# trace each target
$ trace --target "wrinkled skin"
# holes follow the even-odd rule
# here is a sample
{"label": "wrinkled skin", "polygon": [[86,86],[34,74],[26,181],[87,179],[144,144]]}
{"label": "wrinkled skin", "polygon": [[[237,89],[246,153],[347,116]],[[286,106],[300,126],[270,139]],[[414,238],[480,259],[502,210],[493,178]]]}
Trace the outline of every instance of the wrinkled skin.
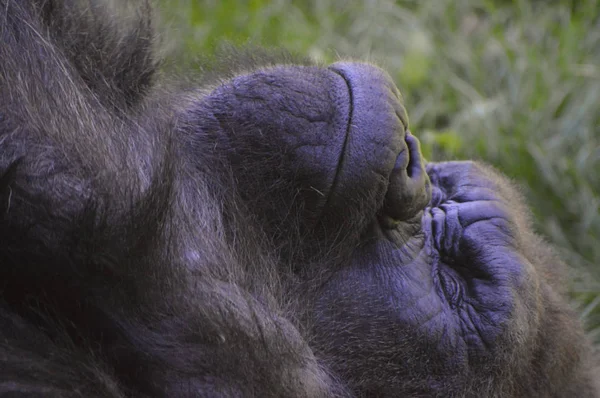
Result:
{"label": "wrinkled skin", "polygon": [[351,397],[355,396],[592,397],[599,396],[593,352],[563,295],[563,266],[545,242],[532,233],[524,203],[508,181],[489,167],[473,162],[425,163],[416,136],[409,131],[408,118],[397,88],[385,71],[366,63],[340,62],[325,67],[303,62],[240,60],[217,79],[186,81],[185,87],[156,84],[151,25],[144,10],[124,17],[98,0],[89,3],[73,0],[20,2],[0,0],[0,209],[0,327],[0,394],[59,396],[211,396]]}

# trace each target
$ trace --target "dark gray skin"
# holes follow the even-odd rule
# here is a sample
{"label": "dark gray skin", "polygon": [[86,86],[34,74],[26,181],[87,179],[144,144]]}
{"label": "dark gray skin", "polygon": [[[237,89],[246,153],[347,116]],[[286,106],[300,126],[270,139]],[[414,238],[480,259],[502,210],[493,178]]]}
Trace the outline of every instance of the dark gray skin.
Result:
{"label": "dark gray skin", "polygon": [[54,0],[21,2],[0,0],[0,245],[0,396],[145,396],[354,397],[359,396],[594,397],[600,394],[592,348],[563,296],[563,266],[546,243],[532,233],[524,203],[506,179],[488,167],[474,162],[428,163],[422,159],[417,138],[408,131],[408,121],[399,92],[387,74],[375,66],[345,61],[324,67],[297,60],[251,56],[229,61],[220,78],[189,76],[182,85],[158,80],[152,28],[146,9],[109,8],[103,1]]}

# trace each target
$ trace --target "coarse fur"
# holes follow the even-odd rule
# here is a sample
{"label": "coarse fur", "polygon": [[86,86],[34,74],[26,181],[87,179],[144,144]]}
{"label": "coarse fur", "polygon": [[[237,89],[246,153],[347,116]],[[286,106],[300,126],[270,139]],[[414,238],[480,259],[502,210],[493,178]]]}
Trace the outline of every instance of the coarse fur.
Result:
{"label": "coarse fur", "polygon": [[[507,243],[520,266],[510,298],[498,311],[510,315],[496,324],[493,313],[485,312],[488,322],[476,330],[486,342],[488,328],[494,342],[480,352],[454,342],[431,341],[408,309],[390,324],[379,295],[360,295],[363,282],[344,266],[359,258],[383,258],[383,249],[368,244],[387,231],[367,232],[375,215],[364,210],[376,202],[391,212],[400,199],[385,194],[389,187],[359,180],[346,191],[342,180],[330,190],[340,198],[323,200],[314,175],[288,165],[292,139],[267,135],[278,122],[272,106],[290,114],[285,89],[317,119],[336,112],[322,83],[342,77],[350,87],[356,67],[321,75],[317,66],[291,70],[291,58],[238,59],[226,69],[187,76],[184,85],[159,74],[151,6],[144,0],[108,3],[101,0],[0,0],[0,371],[0,396],[191,396],[314,397],[395,396],[593,397],[599,394],[591,347],[563,296],[562,264],[545,242],[533,234],[521,198],[505,179],[488,167],[473,163],[444,163],[428,165],[434,197],[426,209],[422,204],[429,181],[423,173],[421,184],[400,198],[412,201],[419,213],[400,217],[390,241],[411,248],[436,246],[419,227],[438,204],[453,197],[447,184],[464,197],[463,182],[475,175],[510,208]],[[269,81],[267,93],[275,105],[263,98],[262,81]],[[414,256],[403,253],[409,276]],[[467,252],[453,258],[478,264]],[[363,317],[358,317],[360,302],[369,304]],[[344,199],[356,189],[362,196]],[[335,297],[336,308],[322,298]],[[303,190],[302,181],[309,181],[312,189]],[[486,279],[475,272],[472,279]]]}

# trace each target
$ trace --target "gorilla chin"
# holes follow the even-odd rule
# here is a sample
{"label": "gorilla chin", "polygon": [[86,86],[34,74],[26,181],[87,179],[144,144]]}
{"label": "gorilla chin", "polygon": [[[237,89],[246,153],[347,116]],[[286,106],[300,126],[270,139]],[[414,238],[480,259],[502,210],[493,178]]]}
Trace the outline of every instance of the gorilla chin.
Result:
{"label": "gorilla chin", "polygon": [[183,77],[159,74],[150,12],[145,3],[71,0],[0,1],[0,268],[0,395],[82,397],[198,396],[215,397],[600,397],[598,360],[563,292],[565,266],[544,241],[533,232],[523,200],[507,179],[488,166],[472,161],[424,162],[417,137],[411,133],[402,97],[389,75],[374,65],[346,61],[324,66],[286,56],[240,56],[221,70],[200,70]]}

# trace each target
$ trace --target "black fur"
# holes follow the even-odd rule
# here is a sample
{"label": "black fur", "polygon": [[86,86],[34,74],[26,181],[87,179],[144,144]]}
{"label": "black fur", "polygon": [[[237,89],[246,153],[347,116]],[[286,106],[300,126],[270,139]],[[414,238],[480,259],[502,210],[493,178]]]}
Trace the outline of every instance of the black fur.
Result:
{"label": "black fur", "polygon": [[[313,310],[319,308],[321,289],[354,253],[375,214],[365,213],[366,204],[382,203],[384,191],[322,204],[318,194],[302,185],[315,177],[288,166],[292,144],[287,138],[255,137],[276,125],[272,105],[262,97],[244,97],[228,70],[220,80],[209,74],[187,77],[183,85],[159,77],[150,7],[145,1],[116,2],[67,0],[0,1],[0,396],[255,396],[308,397],[400,394],[520,396],[533,390],[554,397],[566,392],[594,397],[592,371],[580,326],[551,286],[557,286],[553,269],[539,271],[541,289],[551,291],[534,297],[515,322],[541,317],[549,329],[536,332],[530,361],[519,363],[521,374],[493,366],[519,356],[505,345],[488,367],[444,378],[453,371],[444,362],[410,365],[412,361],[436,361],[436,355],[410,358],[411,349],[399,354],[400,369],[395,377],[387,363],[343,352],[348,347],[326,328],[317,327],[323,318]],[[279,58],[244,65],[248,73],[275,70],[264,78],[287,82],[274,105],[286,108],[285,90],[316,115],[327,115],[327,89],[314,97],[300,93],[312,78],[315,93],[331,78],[312,65],[300,70],[285,66],[291,59]],[[555,261],[543,243],[531,237],[525,251],[538,262]],[[401,220],[406,240],[417,224]],[[267,105],[242,111],[247,100]],[[361,321],[347,317],[348,329],[358,328]],[[366,333],[363,347],[377,345]],[[524,374],[532,375],[531,385],[519,378]],[[373,358],[386,358],[387,352],[373,352]]]}

